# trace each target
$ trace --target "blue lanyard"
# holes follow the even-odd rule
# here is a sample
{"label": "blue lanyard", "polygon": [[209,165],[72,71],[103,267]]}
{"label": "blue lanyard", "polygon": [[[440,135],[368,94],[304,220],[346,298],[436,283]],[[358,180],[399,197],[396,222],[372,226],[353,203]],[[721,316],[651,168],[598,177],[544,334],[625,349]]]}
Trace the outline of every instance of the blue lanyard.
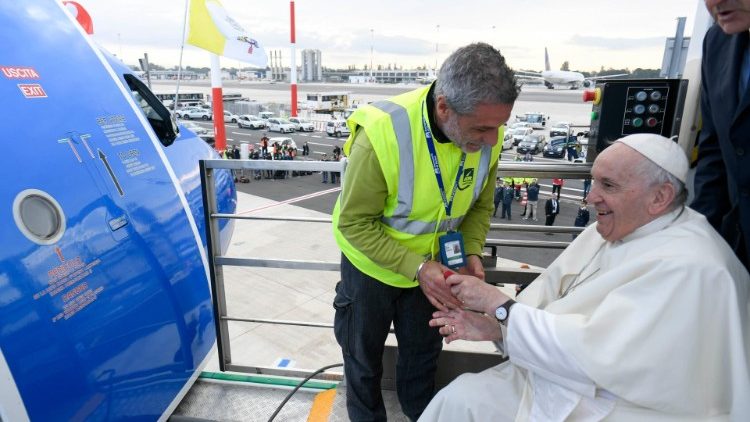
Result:
{"label": "blue lanyard", "polygon": [[465,162],[466,157],[466,153],[463,151],[460,164],[457,174],[450,200],[448,202],[442,178],[432,134],[424,114],[425,107],[423,102],[422,122],[425,135],[432,162],[435,175],[445,209],[447,217],[450,217],[453,201],[458,190],[458,186]]}

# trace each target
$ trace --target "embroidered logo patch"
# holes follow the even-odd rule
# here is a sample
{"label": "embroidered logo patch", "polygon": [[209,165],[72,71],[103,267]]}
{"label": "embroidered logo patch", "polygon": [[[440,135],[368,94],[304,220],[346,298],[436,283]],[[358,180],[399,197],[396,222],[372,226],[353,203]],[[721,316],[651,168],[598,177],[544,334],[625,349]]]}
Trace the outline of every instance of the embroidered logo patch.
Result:
{"label": "embroidered logo patch", "polygon": [[459,190],[464,190],[469,187],[473,184],[474,180],[475,168],[465,168],[459,184]]}

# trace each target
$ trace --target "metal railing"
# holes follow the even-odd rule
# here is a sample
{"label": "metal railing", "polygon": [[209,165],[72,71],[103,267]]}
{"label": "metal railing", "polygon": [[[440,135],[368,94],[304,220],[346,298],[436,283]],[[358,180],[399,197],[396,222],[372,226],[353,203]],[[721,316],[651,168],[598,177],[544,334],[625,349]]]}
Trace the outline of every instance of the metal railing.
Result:
{"label": "metal railing", "polygon": [[[218,212],[213,174],[215,169],[244,170],[319,171],[341,172],[341,182],[343,187],[347,163],[345,159],[339,162],[308,161],[234,160],[200,160],[200,174],[202,187],[209,267],[212,287],[220,370],[249,373],[303,377],[310,375],[309,371],[242,365],[232,362],[231,348],[228,325],[230,321],[298,326],[331,329],[333,324],[325,322],[299,321],[244,317],[228,315],[224,279],[223,266],[259,267],[298,270],[339,271],[340,262],[333,262],[224,256],[221,250],[219,219],[288,221],[317,223],[331,223],[331,218],[279,217],[251,216]],[[564,175],[568,178],[589,178],[591,164],[545,164],[500,162],[498,176],[545,178]],[[515,268],[494,267],[486,269],[487,281],[494,284],[499,277],[506,283],[528,283],[538,275],[538,271]],[[488,238],[485,246],[492,248],[503,247],[565,248],[570,242],[541,241]],[[583,229],[576,227],[560,227],[507,224],[490,224],[490,230],[533,232],[578,233]],[[323,373],[315,378],[330,380],[341,380],[341,374]]]}

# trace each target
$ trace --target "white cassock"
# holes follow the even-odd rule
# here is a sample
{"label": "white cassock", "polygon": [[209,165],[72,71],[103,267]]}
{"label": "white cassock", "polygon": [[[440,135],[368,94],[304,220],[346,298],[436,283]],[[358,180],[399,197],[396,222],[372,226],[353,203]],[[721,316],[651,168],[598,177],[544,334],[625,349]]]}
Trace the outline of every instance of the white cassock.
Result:
{"label": "white cassock", "polygon": [[750,276],[726,244],[701,215],[687,208],[660,217],[615,243],[606,242],[597,232],[595,224],[587,228],[519,297],[512,310],[504,342],[510,361],[476,374],[464,374],[438,393],[419,421],[597,421],[675,421],[712,420],[750,421],[750,346],[749,299]]}

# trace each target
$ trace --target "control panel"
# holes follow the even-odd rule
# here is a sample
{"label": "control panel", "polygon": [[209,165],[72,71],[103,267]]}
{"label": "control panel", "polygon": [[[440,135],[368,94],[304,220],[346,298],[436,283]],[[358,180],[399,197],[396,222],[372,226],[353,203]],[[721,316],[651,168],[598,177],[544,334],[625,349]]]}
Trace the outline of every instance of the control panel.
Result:
{"label": "control panel", "polygon": [[677,79],[609,79],[598,82],[594,90],[584,92],[584,101],[591,101],[593,105],[591,115],[591,125],[589,133],[589,146],[587,161],[593,161],[597,154],[621,137],[633,134],[646,133],[658,134],[670,138],[676,136],[679,132],[682,112],[688,81]]}

